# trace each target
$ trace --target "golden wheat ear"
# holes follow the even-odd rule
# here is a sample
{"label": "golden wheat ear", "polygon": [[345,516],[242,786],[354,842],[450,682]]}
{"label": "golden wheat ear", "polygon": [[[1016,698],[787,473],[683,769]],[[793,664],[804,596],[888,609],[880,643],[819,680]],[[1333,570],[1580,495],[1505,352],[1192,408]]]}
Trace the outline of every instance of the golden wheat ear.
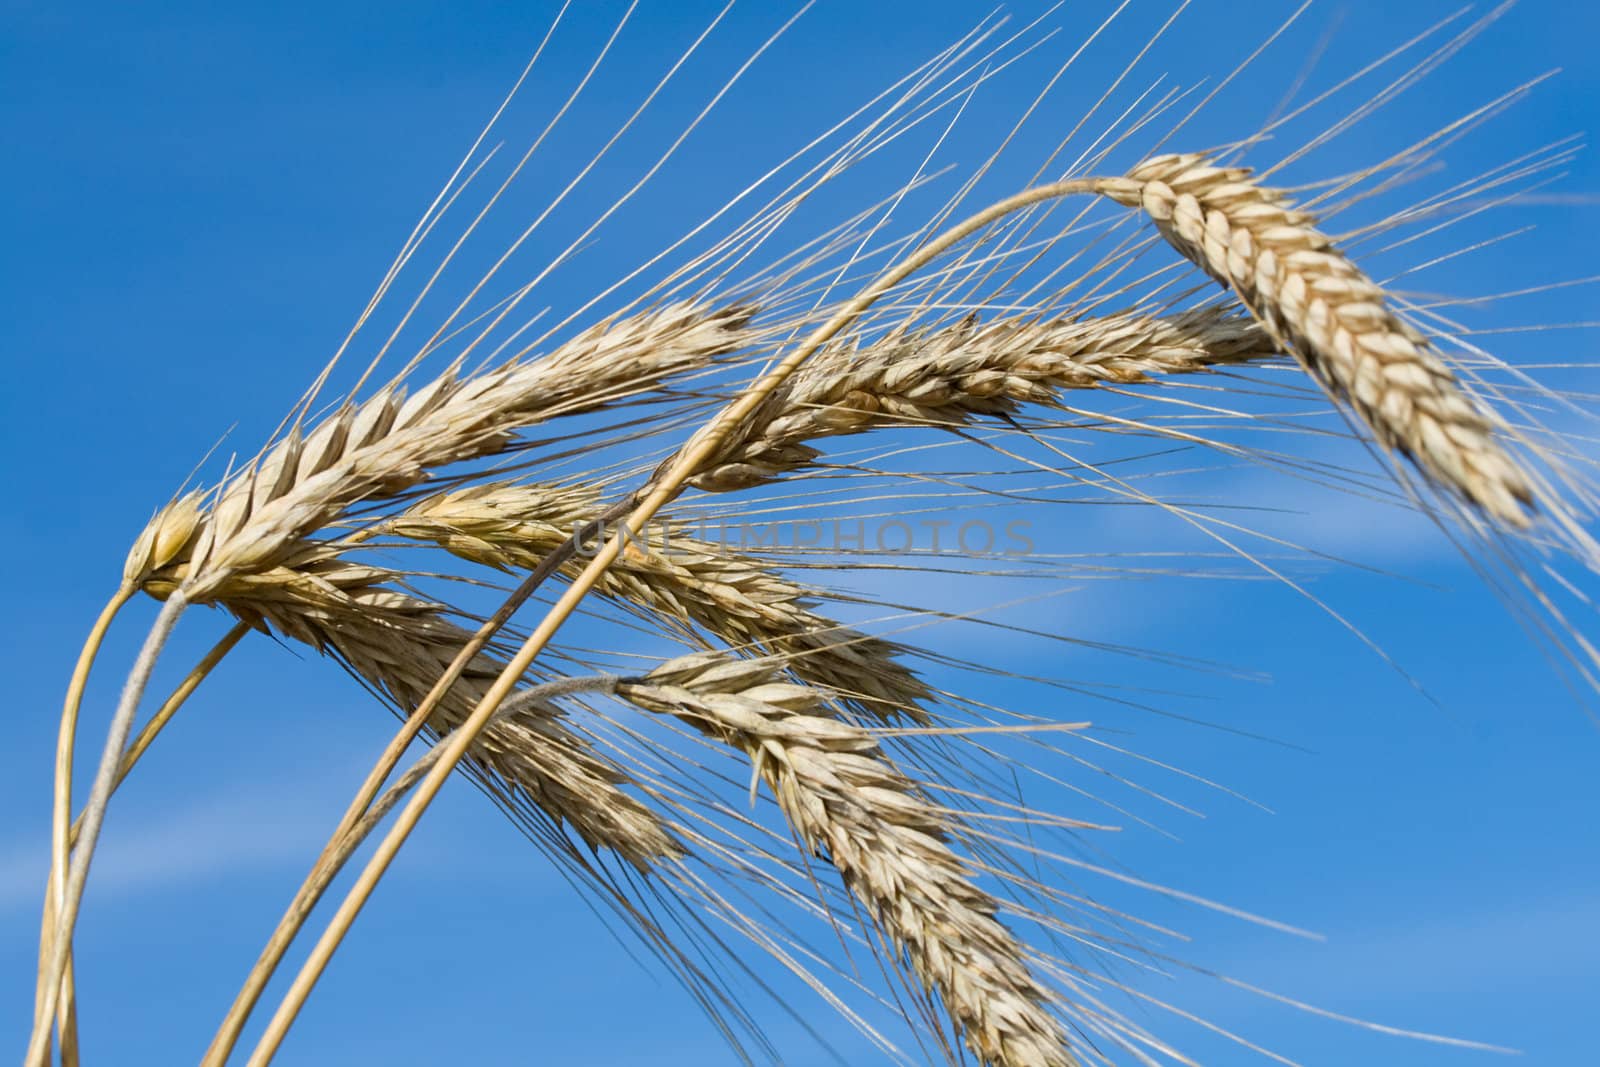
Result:
{"label": "golden wheat ear", "polygon": [[928,993],[937,995],[965,1044],[985,1067],[1077,1067],[1063,1023],[1052,1009],[1054,995],[1030,973],[1025,946],[995,917],[1000,904],[975,884],[968,867],[946,844],[946,818],[889,762],[868,730],[830,718],[821,707],[825,694],[812,688],[782,683],[772,662],[730,660],[717,655],[693,655],[665,663],[645,677],[618,686],[617,695],[645,710],[667,714],[746,754],[803,846],[836,867],[846,886]]}
{"label": "golden wheat ear", "polygon": [[1088,317],[1039,320],[1011,315],[984,322],[975,315],[944,329],[893,332],[870,343],[848,340],[826,346],[723,443],[717,456],[690,483],[699,489],[722,492],[753,487],[810,465],[821,454],[807,442],[894,426],[963,426],[984,417],[1013,413],[1026,404],[1056,405],[1064,391],[1143,383],[1162,376],[1196,373],[1227,365],[1273,358],[1281,354],[1269,335],[1231,308],[1206,308],[1164,316],[1123,313]]}
{"label": "golden wheat ear", "polygon": [[696,369],[746,343],[749,309],[676,304],[597,325],[541,357],[515,359],[489,372],[463,377],[449,369],[408,396],[394,383],[364,402],[344,406],[303,436],[296,429],[267,451],[259,461],[218,489],[215,502],[189,537],[185,553],[167,563],[186,567],[182,579],[187,599],[197,604],[227,596],[230,584],[273,568],[302,547],[303,539],[336,520],[357,503],[367,508],[415,487],[439,467],[493,456],[515,446],[517,432],[548,419],[593,411],[640,394],[670,376]]}
{"label": "golden wheat ear", "polygon": [[1285,193],[1257,184],[1248,168],[1215,166],[1204,154],[1176,154],[1149,159],[1130,171],[1126,188],[1107,191],[1111,198],[1147,213],[1167,242],[1232,291],[1336,401],[1349,406],[1383,446],[1407,456],[1431,483],[1448,489],[1513,528],[1527,528],[1534,497],[1532,480],[1497,439],[1497,419],[1466,391],[1423,334],[1398,317],[1385,293],[1321,232],[1310,214],[1295,210]]}
{"label": "golden wheat ear", "polygon": [[[781,655],[797,679],[824,687],[868,720],[927,719],[920,705],[932,698],[932,690],[898,659],[898,647],[840,624],[816,611],[808,591],[762,561],[728,547],[672,532],[653,543],[648,532],[602,576],[596,594],[639,613],[670,631],[703,631],[739,653]],[[458,557],[503,570],[531,570],[568,540],[574,527],[600,519],[605,509],[594,487],[532,483],[491,483],[425,499],[386,524],[385,530],[407,538],[436,543]],[[576,560],[561,568],[567,578],[577,574]]]}

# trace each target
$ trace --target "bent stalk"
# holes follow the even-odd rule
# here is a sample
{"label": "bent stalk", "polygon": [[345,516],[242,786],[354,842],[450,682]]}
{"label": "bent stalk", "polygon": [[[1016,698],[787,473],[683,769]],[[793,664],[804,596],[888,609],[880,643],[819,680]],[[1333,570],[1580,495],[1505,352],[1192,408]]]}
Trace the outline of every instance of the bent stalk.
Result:
{"label": "bent stalk", "polygon": [[[620,531],[610,538],[551,608],[466,721],[441,742],[442,755],[420,785],[360,875],[294,981],[249,1060],[249,1067],[263,1067],[271,1060],[341,941],[432,800],[522,675],[623,548],[626,534]],[[627,515],[627,529],[643,529],[659,510],[677,496],[701,466],[716,454],[721,442],[828,340],[850,325],[888,291],[949,248],[1002,217],[1030,205],[1075,194],[1102,194],[1114,189],[1125,194],[1126,179],[1082,179],[1036,187],[999,202],[959,223],[880,276],[726,407],[685,445],[676,458],[645,487],[643,498]]]}
{"label": "bent stalk", "polygon": [[161,650],[188,602],[177,592],[163,606],[149,632],[127,680],[109,728],[98,771],[86,803],[78,847],[65,879],[63,900],[56,917],[48,964],[44,972],[44,992],[25,1060],[26,1067],[47,1067],[51,1024],[62,996],[63,978],[70,956],[72,935],[90,865],[111,793],[115,786],[137,708]]}
{"label": "bent stalk", "polygon": [[[93,663],[114,618],[137,590],[125,581],[107,602],[88,634],[75,665],[64,701],[60,722],[54,772],[51,837],[52,855],[40,936],[40,966],[36,995],[35,1026],[51,1026],[45,1018],[47,969],[44,964],[55,941],[56,918],[62,911],[69,858],[73,759],[77,727],[83,695]],[[63,1060],[76,1058],[75,1010],[72,974],[69,960],[63,977],[61,1038]]]}

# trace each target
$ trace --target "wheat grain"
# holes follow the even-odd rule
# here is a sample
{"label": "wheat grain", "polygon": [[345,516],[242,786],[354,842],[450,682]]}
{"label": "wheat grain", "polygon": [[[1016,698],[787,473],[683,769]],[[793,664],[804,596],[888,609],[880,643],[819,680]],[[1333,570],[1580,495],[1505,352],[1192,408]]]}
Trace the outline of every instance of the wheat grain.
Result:
{"label": "wheat grain", "polygon": [[1496,419],[1471,397],[1425,338],[1393,312],[1385,293],[1316,228],[1312,215],[1294,209],[1285,193],[1258,185],[1247,168],[1214,166],[1203,154],[1156,156],[1129,172],[1129,185],[1107,192],[1124,205],[1140,208],[1153,220],[1166,240],[1234,293],[1271,330],[1336,401],[1347,402],[1382,444],[1409,457],[1430,481],[1448,488],[1511,526],[1527,527],[1533,496],[1530,480],[1495,438]]}
{"label": "wheat grain", "polygon": [[[643,610],[658,619],[699,626],[736,650],[779,655],[798,679],[827,688],[858,713],[877,719],[904,716],[924,722],[920,704],[932,695],[926,685],[897,659],[901,647],[843,626],[817,613],[805,590],[754,559],[723,546],[668,531],[656,550],[645,536],[631,544],[595,587],[600,595]],[[497,568],[532,568],[567,540],[574,529],[598,518],[603,511],[598,490],[586,486],[497,483],[439,495],[418,503],[383,528],[396,534],[435,542],[459,557]],[[573,560],[563,569],[569,576],[579,569]]]}
{"label": "wheat grain", "polygon": [[690,483],[704,490],[725,492],[753,486],[813,463],[820,453],[805,442],[895,425],[963,425],[979,417],[1013,412],[1024,404],[1056,404],[1062,391],[1112,384],[1141,384],[1163,375],[1193,373],[1217,366],[1271,358],[1278,352],[1266,333],[1247,320],[1216,308],[1165,316],[1113,315],[1076,320],[1034,321],[1010,317],[986,324],[971,316],[951,328],[922,332],[900,330],[867,344],[851,340],[826,346],[729,438],[711,464]]}
{"label": "wheat grain", "polygon": [[772,663],[730,660],[715,654],[698,654],[667,662],[640,681],[620,684],[617,695],[648,710],[670,714],[746,754],[804,846],[829,860],[927,990],[938,995],[962,1039],[982,1063],[996,1067],[1073,1067],[1062,1023],[1050,1009],[1054,997],[1030,972],[1022,944],[996,918],[997,902],[974,884],[967,868],[946,842],[946,820],[884,756],[870,732],[819,713],[823,695],[813,688],[777,683]]}

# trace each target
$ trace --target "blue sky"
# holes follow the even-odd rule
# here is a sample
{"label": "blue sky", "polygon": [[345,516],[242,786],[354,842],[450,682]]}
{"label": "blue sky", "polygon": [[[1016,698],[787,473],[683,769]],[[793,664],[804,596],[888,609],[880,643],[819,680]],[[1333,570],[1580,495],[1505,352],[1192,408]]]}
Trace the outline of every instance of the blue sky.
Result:
{"label": "blue sky", "polygon": [[[394,250],[543,34],[550,4],[52,6],[0,4],[0,108],[13,163],[3,171],[8,385],[0,400],[11,491],[0,524],[17,612],[3,647],[14,708],[0,783],[0,1043],[21,1045],[31,996],[56,712],[71,660],[138,527],[221,435],[251,451],[337,344]],[[1518,1048],[1522,1064],[1572,1064],[1592,1057],[1592,1006],[1600,997],[1600,834],[1594,790],[1600,735],[1545,659],[1435,529],[1405,513],[1294,484],[1266,527],[1415,581],[1335,565],[1316,569],[1313,586],[1416,678],[1431,702],[1322,611],[1277,584],[1232,582],[1069,582],[1007,621],[1236,665],[1271,679],[1151,671],[1148,683],[1183,687],[1170,706],[1225,730],[1061,702],[1062,718],[1102,718],[1141,752],[1227,784],[1274,813],[1147,771],[1153,784],[1204,807],[1206,818],[1160,813],[1173,838],[1132,828],[1106,848],[1129,872],[1325,935],[1316,943],[1114,887],[1107,898],[1186,931],[1185,958],[1338,1014]],[[193,1061],[341,805],[392,726],[333,666],[258,639],[232,657],[116,801],[77,942],[88,1063],[161,1064]],[[682,992],[628,955],[541,857],[470,788],[447,789],[364,916],[284,1049],[283,1064],[500,1062],[657,1064],[733,1062]],[[543,301],[568,308],[762,166],[966,30],[981,11],[963,3],[819,2],[752,71],[633,211],[548,288]],[[1599,16],[1568,2],[1527,0],[1417,89],[1294,174],[1311,181],[1318,160],[1366,160],[1556,66],[1564,73],[1448,152],[1443,184],[1569,134],[1600,128]],[[1488,252],[1452,261],[1417,288],[1471,296],[1591,274],[1600,170],[1588,152],[1537,202],[1504,208],[1383,260],[1400,267],[1500,232],[1534,229]],[[1219,142],[1259,123],[1314,53],[1321,85],[1455,10],[1452,2],[1321,4],[1193,128],[1197,143]],[[1499,1058],[1368,1033],[1195,979],[1171,983],[1183,1006],[1302,1062],[1472,1066]],[[574,122],[575,136],[612,129],[652,75],[716,13],[706,4],[644,3]],[[595,179],[624,186],[732,67],[788,17],[786,4],[736,8],[694,69]],[[1170,9],[1140,2],[1075,69],[985,188],[1014,189]],[[1225,72],[1292,4],[1196,2],[1140,71],[1188,85]],[[1066,27],[992,96],[980,96],[940,158],[970,169],[1019,105],[1005,86],[1040,84],[1110,6],[1070,2],[1046,21]],[[503,135],[517,147],[537,130],[543,102],[579,75],[622,9],[597,3],[574,16]],[[928,637],[1007,666],[1103,679],[1126,677],[1127,662],[954,628]],[[1042,539],[1058,552],[1190,544],[1120,512],[1074,509],[1070,519],[1037,516]],[[1590,287],[1493,303],[1472,321],[1486,327],[1597,319]],[[1486,334],[1495,352],[1517,362],[1591,362],[1592,331]],[[88,738],[97,737],[151,605],[139,603],[112,637],[90,693]],[[171,682],[226,626],[198,611],[180,629],[155,689]],[[557,184],[555,165],[495,218],[503,241]],[[852,1063],[877,1062],[821,1005],[807,1008]],[[1231,470],[1202,484],[1259,499],[1283,487]],[[1251,1062],[1196,1031],[1172,1028],[1209,1063]],[[927,142],[892,157],[903,174]],[[802,1042],[793,1062],[825,1062]],[[885,598],[931,593],[881,585]],[[1560,384],[1596,391],[1574,371]]]}

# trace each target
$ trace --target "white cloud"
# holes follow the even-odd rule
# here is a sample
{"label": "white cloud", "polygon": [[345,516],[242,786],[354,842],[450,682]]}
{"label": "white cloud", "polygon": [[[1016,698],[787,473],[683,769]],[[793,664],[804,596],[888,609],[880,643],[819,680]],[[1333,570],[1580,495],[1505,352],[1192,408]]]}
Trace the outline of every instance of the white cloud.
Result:
{"label": "white cloud", "polygon": [[[260,786],[204,797],[150,819],[118,819],[114,808],[94,860],[89,885],[93,894],[118,894],[271,867],[292,860],[307,863],[337,819],[334,794],[307,796],[302,785],[268,789]],[[0,912],[37,908],[48,863],[48,839],[41,833],[0,847]]]}

